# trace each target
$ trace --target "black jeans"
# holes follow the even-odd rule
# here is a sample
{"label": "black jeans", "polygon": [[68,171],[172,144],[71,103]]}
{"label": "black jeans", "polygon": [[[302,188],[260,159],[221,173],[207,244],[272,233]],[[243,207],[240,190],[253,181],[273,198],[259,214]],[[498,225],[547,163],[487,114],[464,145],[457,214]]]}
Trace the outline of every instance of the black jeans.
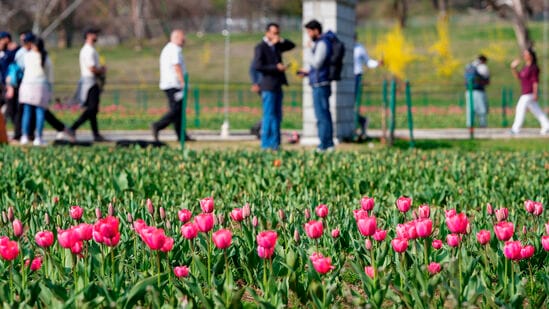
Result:
{"label": "black jeans", "polygon": [[173,123],[174,127],[178,140],[180,140],[181,125],[182,119],[182,100],[176,100],[175,97],[176,93],[180,92],[182,90],[175,88],[171,88],[164,91],[168,99],[169,107],[169,111],[159,120],[152,125],[155,130],[161,130]]}
{"label": "black jeans", "polygon": [[86,109],[84,111],[71,127],[71,130],[76,131],[85,121],[89,120],[90,122],[91,128],[94,136],[98,136],[99,134],[97,122],[97,115],[99,111],[100,95],[100,89],[98,85],[94,85],[89,91],[84,105]]}

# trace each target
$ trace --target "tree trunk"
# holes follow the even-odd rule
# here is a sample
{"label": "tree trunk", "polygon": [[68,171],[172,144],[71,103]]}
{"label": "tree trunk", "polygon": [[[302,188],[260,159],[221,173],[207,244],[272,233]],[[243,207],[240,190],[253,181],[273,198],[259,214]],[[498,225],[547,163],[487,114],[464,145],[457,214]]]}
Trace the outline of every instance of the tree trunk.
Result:
{"label": "tree trunk", "polygon": [[498,12],[499,16],[503,18],[511,21],[515,33],[516,39],[518,44],[521,49],[525,49],[529,48],[533,46],[533,42],[530,37],[527,25],[527,17],[525,11],[526,0],[511,0],[511,3],[500,4],[499,1],[493,0],[487,0],[488,5]]}
{"label": "tree trunk", "polygon": [[145,35],[145,24],[143,11],[144,4],[144,0],[132,0],[132,14],[134,33],[135,37],[138,41],[142,41],[144,39]]}
{"label": "tree trunk", "polygon": [[407,0],[395,0],[393,4],[394,9],[396,13],[399,24],[403,29],[406,25],[408,10],[408,5]]}

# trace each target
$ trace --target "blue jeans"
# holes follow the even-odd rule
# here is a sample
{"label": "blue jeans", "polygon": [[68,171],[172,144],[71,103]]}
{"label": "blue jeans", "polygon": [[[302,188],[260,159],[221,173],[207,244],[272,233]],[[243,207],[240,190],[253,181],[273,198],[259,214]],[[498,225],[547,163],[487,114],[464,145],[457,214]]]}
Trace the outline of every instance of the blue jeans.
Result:
{"label": "blue jeans", "polygon": [[315,114],[317,121],[317,125],[320,142],[318,149],[322,150],[326,150],[327,148],[334,147],[333,138],[333,127],[332,120],[329,103],[329,98],[331,94],[331,85],[326,85],[324,86],[312,87],[313,95],[313,102]]}
{"label": "blue jeans", "polygon": [[43,130],[44,126],[45,116],[45,109],[41,107],[34,106],[27,104],[23,104],[22,128],[22,134],[28,136],[30,132],[29,131],[30,124],[31,114],[34,110],[36,117],[36,137],[42,137]]}
{"label": "blue jeans", "polygon": [[283,93],[281,89],[276,91],[262,91],[263,114],[261,138],[261,149],[267,149],[278,150],[281,142],[280,133],[280,129],[282,118],[282,105]]}

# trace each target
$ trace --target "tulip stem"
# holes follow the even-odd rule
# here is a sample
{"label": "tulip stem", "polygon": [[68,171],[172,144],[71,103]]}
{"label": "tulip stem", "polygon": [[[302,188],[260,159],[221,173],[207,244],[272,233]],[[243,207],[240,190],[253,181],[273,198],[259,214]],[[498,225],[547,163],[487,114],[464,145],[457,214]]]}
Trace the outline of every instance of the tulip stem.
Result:
{"label": "tulip stem", "polygon": [[511,277],[512,281],[510,282],[512,282],[511,291],[511,296],[515,295],[514,294],[515,284],[515,278],[514,267],[514,263],[515,262],[511,261]]}
{"label": "tulip stem", "polygon": [[457,247],[458,267],[459,279],[458,302],[458,308],[461,308],[461,304],[462,286],[462,281],[461,262],[461,239]]}
{"label": "tulip stem", "polygon": [[208,265],[208,286],[211,293],[212,286],[211,285],[211,241],[212,243],[211,234],[211,230],[208,235],[209,235],[208,240],[208,257],[207,261]]}
{"label": "tulip stem", "polygon": [[[13,296],[14,298],[13,281],[13,259],[10,263],[9,271],[10,273],[10,283],[9,281],[10,289],[10,294],[12,298]],[[11,300],[11,302],[13,302],[13,298]]]}
{"label": "tulip stem", "polygon": [[378,286],[376,285],[377,275],[377,270],[375,256],[374,248],[374,244],[372,242],[372,245],[370,249],[371,257],[371,263],[373,268],[374,274],[374,279],[373,277],[374,283],[374,289]]}
{"label": "tulip stem", "polygon": [[428,251],[428,247],[427,238],[424,238],[424,258],[425,262],[424,260],[426,266],[428,266],[429,262]]}
{"label": "tulip stem", "polygon": [[160,253],[161,252],[157,251],[157,282],[159,290],[160,288],[160,271],[161,273],[160,264]]}
{"label": "tulip stem", "polygon": [[267,293],[268,295],[267,280],[267,268],[266,259],[264,259],[263,266],[263,281],[264,297],[266,300]]}
{"label": "tulip stem", "polygon": [[114,251],[114,247],[111,247],[111,272],[113,288],[114,290],[116,286],[115,281],[115,264]]}
{"label": "tulip stem", "polygon": [[194,250],[193,240],[191,239],[188,241],[190,242],[191,256],[191,273],[194,273],[194,261],[195,257]]}

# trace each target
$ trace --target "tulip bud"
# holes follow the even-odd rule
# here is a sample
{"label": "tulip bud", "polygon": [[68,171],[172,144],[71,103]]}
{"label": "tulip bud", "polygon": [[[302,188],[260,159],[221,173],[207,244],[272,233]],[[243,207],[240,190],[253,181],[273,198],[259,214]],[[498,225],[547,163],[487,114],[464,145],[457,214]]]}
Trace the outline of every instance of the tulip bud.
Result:
{"label": "tulip bud", "polygon": [[492,215],[493,213],[493,208],[490,203],[487,203],[487,207],[486,210],[488,215]]}
{"label": "tulip bud", "polygon": [[44,216],[44,221],[46,225],[49,225],[50,223],[50,218],[48,213],[45,213]]}
{"label": "tulip bud", "polygon": [[252,219],[252,223],[253,227],[257,227],[258,223],[258,219],[255,215]]}
{"label": "tulip bud", "polygon": [[527,233],[527,231],[526,226],[523,226],[522,231],[525,236]]}
{"label": "tulip bud", "polygon": [[281,209],[279,209],[278,214],[279,217],[281,221],[284,221],[285,217],[285,214],[283,210]]}
{"label": "tulip bud", "polygon": [[160,207],[159,210],[159,212],[161,220],[165,220],[166,216],[165,211],[163,207]]}
{"label": "tulip bud", "polygon": [[365,247],[367,250],[371,250],[372,246],[371,240],[368,237],[365,241]]}
{"label": "tulip bud", "polygon": [[223,225],[224,221],[224,215],[220,213],[220,214],[217,215],[217,222],[219,225]]}
{"label": "tulip bud", "polygon": [[59,201],[59,197],[58,196],[54,196],[52,199],[52,203],[55,204],[57,204]]}
{"label": "tulip bud", "polygon": [[127,213],[127,219],[128,223],[132,223],[133,222],[133,218],[131,214],[132,213]]}
{"label": "tulip bud", "polygon": [[98,206],[95,210],[96,217],[98,220],[102,218],[102,213],[99,207]]}
{"label": "tulip bud", "polygon": [[307,209],[305,209],[304,213],[306,221],[307,220],[309,220],[311,215],[310,216],[310,211],[307,207]]}
{"label": "tulip bud", "polygon": [[152,201],[149,199],[147,199],[146,202],[146,206],[149,213],[149,214],[154,215],[154,207]]}
{"label": "tulip bud", "polygon": [[299,233],[297,229],[295,229],[294,232],[294,241],[297,243],[299,243],[300,239],[300,237]]}
{"label": "tulip bud", "polygon": [[5,211],[2,211],[2,220],[5,225],[8,221],[7,216],[7,215]]}
{"label": "tulip bud", "polygon": [[340,230],[336,228],[337,229],[333,229],[331,232],[331,236],[334,238],[338,238],[340,235]]}
{"label": "tulip bud", "polygon": [[108,208],[108,214],[109,216],[113,216],[115,215],[115,211],[114,207],[112,203],[109,203]]}
{"label": "tulip bud", "polygon": [[169,220],[167,221],[166,222],[166,228],[167,230],[171,230],[171,224]]}
{"label": "tulip bud", "polygon": [[251,214],[251,212],[250,207],[248,203],[246,203],[242,208],[242,214],[243,218],[246,218],[250,216]]}
{"label": "tulip bud", "polygon": [[23,226],[20,220],[18,219],[14,219],[16,220],[13,220],[12,224],[14,235],[14,236],[18,238],[22,236],[23,232]]}
{"label": "tulip bud", "polygon": [[14,212],[13,207],[10,206],[8,209],[8,219],[10,222],[14,220]]}

